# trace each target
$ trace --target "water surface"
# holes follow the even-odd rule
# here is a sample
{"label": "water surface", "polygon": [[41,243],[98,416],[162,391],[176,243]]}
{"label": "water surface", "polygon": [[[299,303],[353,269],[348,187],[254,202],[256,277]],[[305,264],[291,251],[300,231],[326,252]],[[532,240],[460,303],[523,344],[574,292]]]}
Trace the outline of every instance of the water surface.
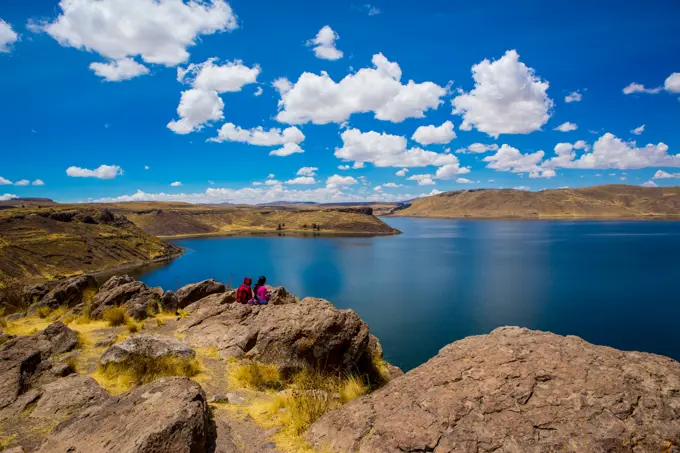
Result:
{"label": "water surface", "polygon": [[388,361],[408,370],[430,359],[444,345],[467,336],[486,333],[501,325],[513,325],[580,336],[589,341],[622,349],[653,352],[680,359],[679,323],[680,319],[680,222],[507,221],[389,218],[384,220],[405,234],[385,237],[248,237],[178,240],[176,244],[187,249],[187,254],[169,264],[137,276],[149,285],[172,289],[210,277],[237,286],[244,276],[266,275],[270,284],[283,285],[297,295],[326,298],[341,308],[351,308],[357,311],[383,343]]}

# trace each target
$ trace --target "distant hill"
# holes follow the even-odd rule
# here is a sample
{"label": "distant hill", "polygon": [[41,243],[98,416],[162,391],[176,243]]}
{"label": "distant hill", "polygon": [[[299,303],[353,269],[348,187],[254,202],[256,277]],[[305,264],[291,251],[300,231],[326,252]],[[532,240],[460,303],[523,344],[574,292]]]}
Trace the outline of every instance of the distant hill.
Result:
{"label": "distant hill", "polygon": [[39,206],[53,206],[58,204],[51,199],[47,198],[15,198],[13,199],[0,201],[0,209],[7,209],[16,207]]}
{"label": "distant hill", "polygon": [[398,208],[390,214],[398,216],[442,217],[455,218],[578,218],[609,219],[632,218],[640,219],[666,217],[680,218],[680,187],[660,188],[652,188],[624,185],[607,185],[585,188],[548,190],[534,192],[506,189],[499,190],[489,189],[448,192],[415,200],[403,208]]}

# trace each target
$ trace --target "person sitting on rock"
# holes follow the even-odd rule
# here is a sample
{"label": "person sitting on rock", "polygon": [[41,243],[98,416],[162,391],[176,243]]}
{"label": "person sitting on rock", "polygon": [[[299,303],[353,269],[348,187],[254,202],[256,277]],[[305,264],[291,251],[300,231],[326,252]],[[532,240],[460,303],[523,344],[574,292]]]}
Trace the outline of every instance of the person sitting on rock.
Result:
{"label": "person sitting on rock", "polygon": [[243,304],[247,304],[253,297],[253,292],[251,288],[252,280],[250,277],[245,277],[243,284],[238,287],[236,294],[236,298],[237,302]]}
{"label": "person sitting on rock", "polygon": [[266,276],[261,276],[258,280],[254,288],[255,297],[253,297],[253,304],[266,305],[268,304],[270,296],[268,291],[265,285],[266,283]]}

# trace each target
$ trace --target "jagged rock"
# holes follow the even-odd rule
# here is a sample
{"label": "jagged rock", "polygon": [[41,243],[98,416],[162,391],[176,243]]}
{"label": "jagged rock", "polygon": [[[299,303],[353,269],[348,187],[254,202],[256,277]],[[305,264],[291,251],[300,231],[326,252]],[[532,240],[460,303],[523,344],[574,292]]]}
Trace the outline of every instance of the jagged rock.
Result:
{"label": "jagged rock", "polygon": [[100,289],[98,293],[94,298],[92,304],[92,312],[91,316],[96,319],[100,319],[103,315],[104,311],[112,307],[120,306],[124,306],[128,315],[138,320],[145,319],[149,313],[157,313],[159,308],[162,292],[159,288],[150,288],[142,282],[137,281],[126,275],[124,276],[115,276],[109,279]]}
{"label": "jagged rock", "polygon": [[216,347],[223,358],[234,357],[251,359],[276,364],[285,372],[292,371],[308,366],[321,367],[334,370],[355,370],[368,345],[368,328],[355,312],[348,310],[338,310],[330,303],[320,299],[306,298],[301,303],[285,305],[252,306],[236,304],[204,306],[180,322],[179,331],[185,334],[184,341],[196,346]]}
{"label": "jagged rock", "polygon": [[106,224],[109,224],[115,222],[115,216],[112,212],[107,209],[102,209],[95,217],[96,221]]}
{"label": "jagged rock", "polygon": [[37,302],[31,305],[28,313],[35,313],[39,307],[48,307],[55,310],[58,306],[72,307],[83,302],[83,295],[86,290],[97,291],[97,285],[96,280],[90,275],[83,275],[70,278],[64,281],[59,283],[55,286],[43,297]]}
{"label": "jagged rock", "polygon": [[118,333],[114,332],[104,334],[100,339],[98,339],[94,346],[95,348],[99,348],[108,347],[112,345],[118,341]]}
{"label": "jagged rock", "polygon": [[223,305],[235,303],[236,301],[236,290],[231,290],[224,293],[220,293],[211,295],[201,299],[191,304],[184,308],[184,311],[191,314],[197,311],[202,308],[209,307],[218,307]]}
{"label": "jagged rock", "polygon": [[38,284],[26,287],[25,287],[23,291],[23,295],[26,301],[29,305],[36,303],[40,301],[50,292],[50,288],[44,284]]}
{"label": "jagged rock", "polygon": [[30,336],[13,338],[0,346],[0,409],[4,409],[15,402],[19,396],[44,383],[52,381],[56,378],[50,371],[53,364],[49,359],[56,354],[61,354],[73,350],[78,344],[77,334],[60,322],[51,325],[43,331]]}
{"label": "jagged rock", "polygon": [[297,298],[286,290],[283,286],[278,287],[269,288],[270,296],[269,305],[283,305],[290,304],[298,302]]}
{"label": "jagged rock", "polygon": [[8,322],[16,321],[22,319],[26,317],[27,316],[23,313],[14,313],[5,316],[5,320]]}
{"label": "jagged rock", "polygon": [[174,292],[172,291],[166,291],[161,297],[160,303],[162,308],[166,311],[170,312],[171,311],[176,311],[178,308],[178,302]]}
{"label": "jagged rock", "polygon": [[183,309],[194,302],[213,294],[223,293],[227,290],[225,285],[214,280],[211,279],[193,284],[186,285],[177,291],[174,295],[176,299],[177,308]]}
{"label": "jagged rock", "polygon": [[187,346],[171,337],[139,334],[129,338],[124,341],[110,346],[100,358],[100,364],[103,366],[113,363],[120,364],[137,358],[152,359],[158,359],[168,357],[175,357],[187,359],[193,359],[195,356],[195,351]]}
{"label": "jagged rock", "polygon": [[395,451],[467,452],[534,452],[565,451],[577,453],[604,452],[646,452],[677,451],[680,444],[680,363],[664,357],[644,353],[619,351],[611,348],[592,345],[576,337],[568,337],[516,328],[500,328],[487,335],[466,338],[443,348],[435,358],[392,382],[382,389],[326,414],[309,429],[307,436],[312,445],[333,452],[350,451],[366,453]]}
{"label": "jagged rock", "polygon": [[85,408],[105,401],[109,396],[107,392],[93,379],[89,376],[77,375],[76,374],[59,379],[51,383],[44,385],[41,390],[42,394],[35,407],[30,413],[30,417],[35,418],[57,418],[69,416]]}
{"label": "jagged rock", "polygon": [[208,410],[204,392],[198,384],[186,378],[175,377],[158,380],[115,398],[110,398],[101,404],[90,408],[63,422],[50,433],[38,451],[40,453],[161,453],[206,453],[209,449],[208,433],[210,429]]}

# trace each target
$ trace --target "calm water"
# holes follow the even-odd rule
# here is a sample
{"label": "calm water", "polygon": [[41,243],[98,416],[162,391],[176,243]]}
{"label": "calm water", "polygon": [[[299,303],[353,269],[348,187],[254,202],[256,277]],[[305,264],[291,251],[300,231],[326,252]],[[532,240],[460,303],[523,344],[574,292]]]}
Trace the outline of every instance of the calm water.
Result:
{"label": "calm water", "polygon": [[514,325],[580,336],[591,342],[625,349],[660,353],[680,360],[680,222],[483,221],[391,218],[386,222],[406,233],[398,236],[369,238],[287,237],[254,237],[182,240],[175,242],[189,251],[176,261],[138,276],[149,285],[172,289],[210,277],[237,285],[246,276],[266,275],[270,284],[284,286],[299,296],[314,296],[328,299],[338,307],[355,309],[382,341],[388,361],[409,370],[433,356],[444,345],[469,335],[487,333],[498,326]]}

